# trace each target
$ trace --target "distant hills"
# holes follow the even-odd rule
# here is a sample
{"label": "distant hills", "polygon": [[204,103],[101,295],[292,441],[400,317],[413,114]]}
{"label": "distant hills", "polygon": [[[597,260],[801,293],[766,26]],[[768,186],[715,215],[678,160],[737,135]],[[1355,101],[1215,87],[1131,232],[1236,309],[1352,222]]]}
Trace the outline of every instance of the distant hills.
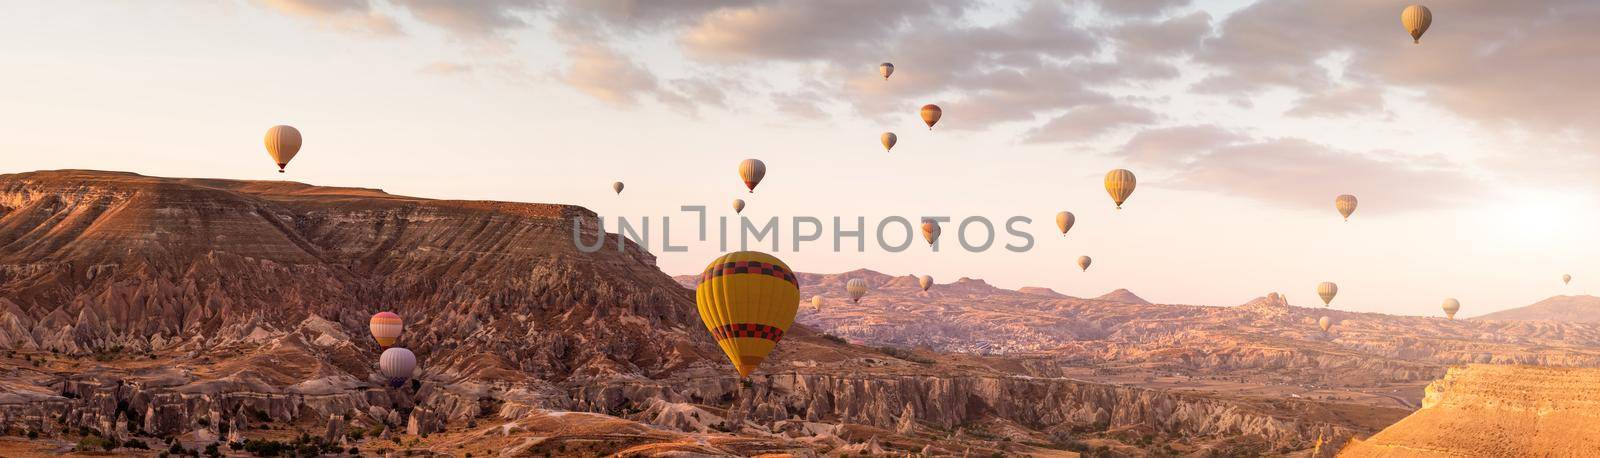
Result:
{"label": "distant hills", "polygon": [[1600,297],[1585,295],[1575,296],[1555,296],[1531,305],[1491,313],[1473,318],[1475,320],[1505,320],[1528,321],[1547,320],[1574,323],[1600,323]]}

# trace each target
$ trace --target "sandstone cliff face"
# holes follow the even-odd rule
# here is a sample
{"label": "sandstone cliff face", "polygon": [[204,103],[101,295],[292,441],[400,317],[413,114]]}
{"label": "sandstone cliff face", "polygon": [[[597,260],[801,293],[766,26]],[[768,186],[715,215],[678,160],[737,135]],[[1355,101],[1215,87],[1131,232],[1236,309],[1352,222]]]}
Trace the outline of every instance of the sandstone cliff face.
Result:
{"label": "sandstone cliff face", "polygon": [[[416,199],[362,189],[314,187],[295,183],[153,178],[124,173],[61,171],[0,176],[0,351],[0,424],[11,430],[54,434],[85,428],[110,436],[182,437],[197,443],[237,439],[267,428],[311,428],[320,436],[361,429],[416,435],[465,430],[474,437],[493,434],[483,423],[498,422],[506,429],[547,427],[567,410],[597,412],[710,437],[731,430],[744,442],[685,448],[708,453],[743,453],[750,450],[918,450],[929,448],[1004,451],[1006,436],[1047,444],[1118,428],[1156,435],[1198,449],[1244,439],[1276,451],[1304,448],[1319,435],[1347,435],[1360,428],[1334,421],[1307,419],[1320,405],[1300,401],[1280,404],[1109,385],[1060,377],[1049,368],[996,369],[1011,363],[969,366],[907,359],[822,338],[805,326],[795,326],[752,386],[742,388],[695,315],[692,293],[655,268],[653,256],[612,234],[599,233],[593,213],[572,206]],[[367,336],[366,319],[378,310],[394,310],[408,320],[400,344],[416,352],[422,367],[414,383],[389,389],[376,374],[377,347]],[[1056,329],[1092,338],[1139,341],[1136,326],[1122,318],[1102,317],[1061,324]],[[975,279],[957,282],[971,299],[1005,292]],[[604,249],[588,254],[573,246],[572,228],[581,228],[585,245],[604,237]],[[1060,310],[1075,308],[1073,299],[1037,294]],[[1007,324],[1020,332],[1040,332],[1018,319]],[[682,440],[683,435],[648,434],[651,440]]]}
{"label": "sandstone cliff face", "polygon": [[1472,365],[1451,368],[1445,376],[1427,387],[1422,409],[1367,439],[1352,442],[1339,456],[1600,456],[1600,434],[1594,434],[1600,423],[1600,369],[1549,368],[1545,367]]}

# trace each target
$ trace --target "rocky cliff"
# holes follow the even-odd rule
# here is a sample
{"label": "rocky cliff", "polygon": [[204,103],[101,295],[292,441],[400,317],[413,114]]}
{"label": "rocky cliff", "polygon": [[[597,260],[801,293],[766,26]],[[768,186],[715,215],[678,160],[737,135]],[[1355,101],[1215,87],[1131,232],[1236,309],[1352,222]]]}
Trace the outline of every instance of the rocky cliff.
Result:
{"label": "rocky cliff", "polygon": [[1551,368],[1547,367],[1473,365],[1451,368],[1443,378],[1428,385],[1421,409],[1367,439],[1354,441],[1340,453],[1340,457],[1549,456],[1600,456],[1600,434],[1594,434],[1600,426],[1600,369]]}
{"label": "rocky cliff", "polygon": [[[593,213],[574,206],[419,199],[367,189],[315,187],[298,183],[156,178],[116,172],[57,171],[0,175],[0,425],[10,434],[35,433],[70,443],[78,435],[175,440],[197,447],[214,442],[276,437],[295,431],[365,447],[468,447],[541,453],[615,453],[625,450],[742,454],[777,451],[831,452],[953,450],[993,453],[1041,448],[1125,447],[1131,451],[1161,447],[1191,451],[1304,449],[1319,436],[1349,436],[1373,428],[1339,418],[1320,403],[1206,395],[1064,377],[1059,368],[1008,359],[960,357],[849,345],[797,325],[751,384],[741,385],[695,315],[692,293],[655,268],[652,255],[612,234],[600,232]],[[367,336],[366,319],[378,310],[394,310],[408,320],[399,345],[415,350],[421,365],[413,383],[391,389],[375,373],[378,348]],[[1006,293],[977,279],[956,282],[969,297]],[[1090,322],[1082,331],[1095,337],[1118,333],[1109,322]],[[584,244],[604,242],[601,250],[587,253],[574,247],[574,227]],[[802,277],[804,284],[834,281]]]}

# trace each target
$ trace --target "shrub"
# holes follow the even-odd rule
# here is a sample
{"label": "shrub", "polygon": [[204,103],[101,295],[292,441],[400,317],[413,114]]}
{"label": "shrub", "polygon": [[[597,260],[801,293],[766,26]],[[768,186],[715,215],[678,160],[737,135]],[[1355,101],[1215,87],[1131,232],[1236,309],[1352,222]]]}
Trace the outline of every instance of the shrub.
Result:
{"label": "shrub", "polygon": [[126,448],[135,449],[148,450],[149,446],[141,440],[135,439],[129,439],[122,444],[122,447]]}

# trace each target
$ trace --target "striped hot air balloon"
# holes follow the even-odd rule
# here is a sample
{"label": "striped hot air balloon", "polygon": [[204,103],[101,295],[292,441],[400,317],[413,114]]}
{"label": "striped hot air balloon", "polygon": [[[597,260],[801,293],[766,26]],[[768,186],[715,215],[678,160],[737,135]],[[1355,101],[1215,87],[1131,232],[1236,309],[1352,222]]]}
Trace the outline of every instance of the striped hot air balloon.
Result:
{"label": "striped hot air balloon", "polygon": [[757,368],[777,344],[794,321],[798,308],[799,295],[798,278],[780,259],[764,253],[744,251],[726,254],[712,261],[703,273],[696,290],[698,312],[705,325],[732,362],[741,377],[746,377]]}
{"label": "striped hot air balloon", "polygon": [[746,159],[740,163],[739,170],[739,175],[751,193],[764,177],[766,168],[763,162],[757,159]]}
{"label": "striped hot air balloon", "polygon": [[867,293],[868,289],[867,283],[863,279],[857,278],[848,281],[846,285],[846,291],[853,303],[859,303],[859,300]]}
{"label": "striped hot air balloon", "polygon": [[302,145],[302,135],[296,128],[286,125],[278,125],[270,128],[266,133],[264,140],[265,147],[273,160],[280,169],[280,173],[284,173],[285,166],[295,157]]}
{"label": "striped hot air balloon", "polygon": [[1331,302],[1335,297],[1338,291],[1338,288],[1336,284],[1332,282],[1322,282],[1317,287],[1317,293],[1324,303],[1326,307],[1331,306]]}
{"label": "striped hot air balloon", "polygon": [[403,330],[403,320],[399,315],[387,311],[383,311],[372,316],[369,321],[369,329],[376,342],[383,348],[387,348],[393,346],[397,341]]}
{"label": "striped hot air balloon", "polygon": [[1420,44],[1420,38],[1427,30],[1431,24],[1431,11],[1425,6],[1418,4],[1408,5],[1402,12],[1401,17],[1402,24],[1406,31],[1411,35],[1414,40],[1414,44]]}
{"label": "striped hot air balloon", "polygon": [[1347,194],[1336,196],[1336,201],[1335,203],[1337,211],[1342,215],[1346,222],[1356,209],[1358,204],[1358,200],[1355,196]]}
{"label": "striped hot air balloon", "polygon": [[417,365],[415,355],[407,348],[394,347],[384,351],[380,357],[379,362],[380,373],[387,379],[392,387],[399,387],[412,377]]}
{"label": "striped hot air balloon", "polygon": [[1106,174],[1104,181],[1105,188],[1115,203],[1116,208],[1120,210],[1122,204],[1130,197],[1136,186],[1137,182],[1136,178],[1132,172],[1124,169],[1114,169]]}

